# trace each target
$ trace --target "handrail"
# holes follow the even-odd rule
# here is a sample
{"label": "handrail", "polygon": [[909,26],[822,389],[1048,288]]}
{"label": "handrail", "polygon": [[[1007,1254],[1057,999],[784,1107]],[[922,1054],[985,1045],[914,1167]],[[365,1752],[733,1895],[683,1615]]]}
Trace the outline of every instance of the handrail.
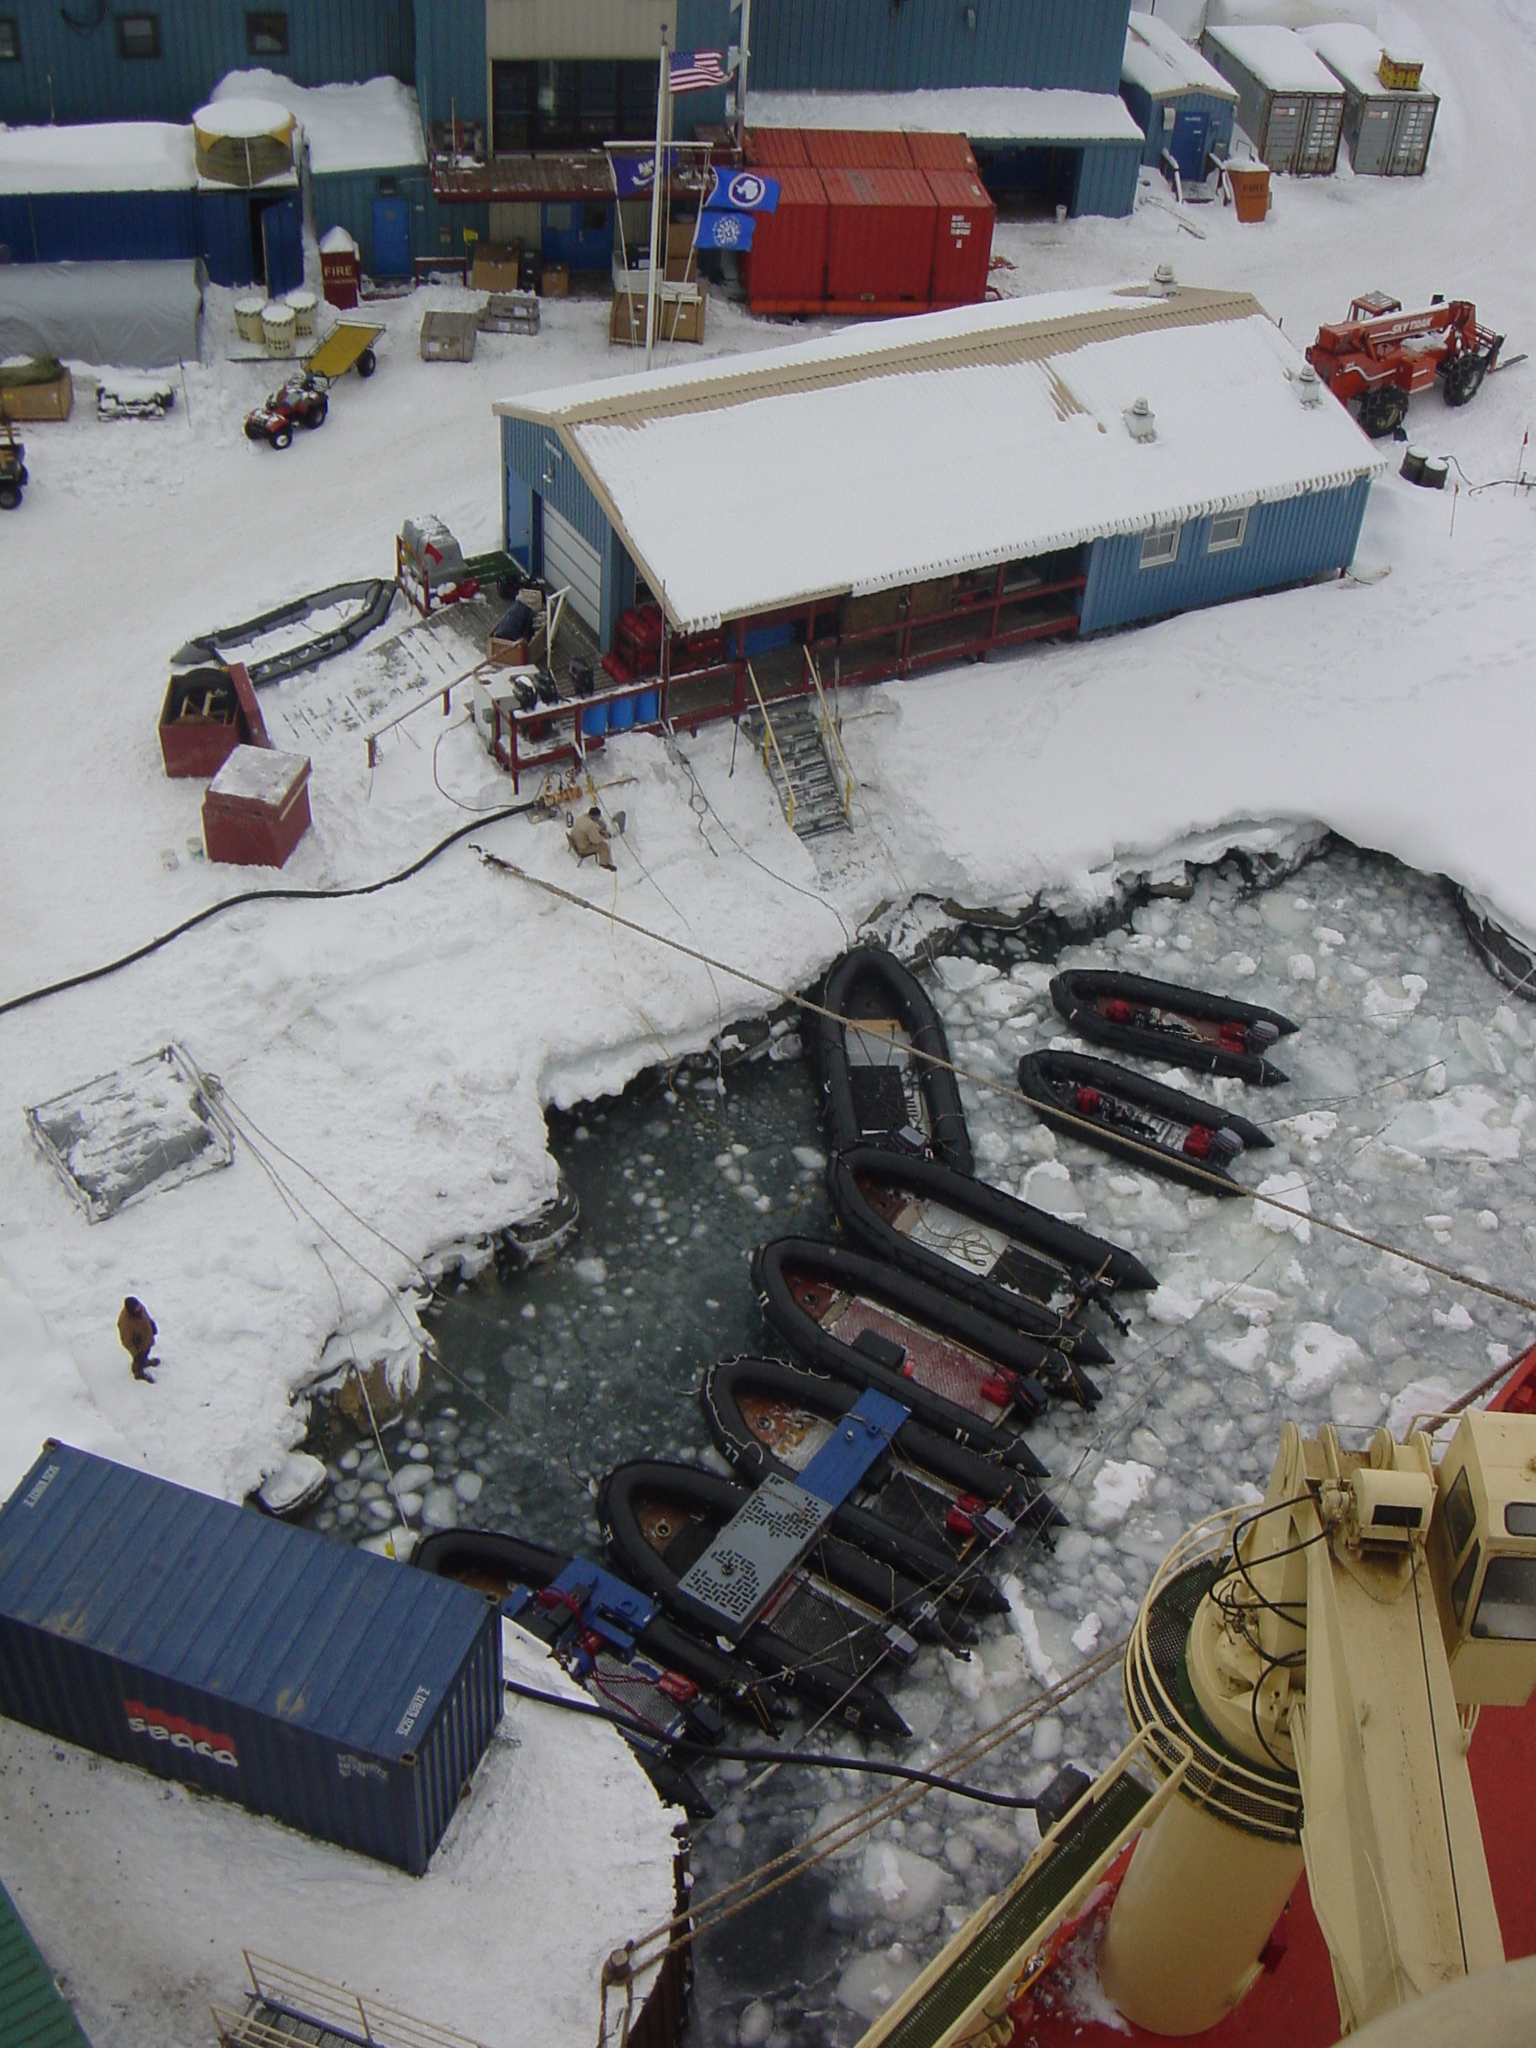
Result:
{"label": "handrail", "polygon": [[843,814],[846,820],[851,817],[851,804],[854,785],[854,775],[841,739],[840,723],[833,718],[825,696],[818,667],[810,649],[806,646],[804,653],[820,710],[821,734],[824,746],[832,756],[834,772],[839,765],[844,775]]}
{"label": "handrail", "polygon": [[247,1951],[243,1953],[258,2008],[241,2015],[219,2007],[210,2007],[223,2048],[291,2048],[292,2036],[273,2025],[269,2015],[286,2016],[311,2024],[364,2048],[476,2048],[475,2042],[449,2028],[418,2018],[293,1967]]}
{"label": "handrail", "polygon": [[786,821],[793,832],[796,806],[795,790],[782,756],[766,705],[750,661],[746,665],[746,672],[764,721],[765,733],[763,750],[765,769],[768,765],[768,751],[770,743],[782,777],[787,800]]}

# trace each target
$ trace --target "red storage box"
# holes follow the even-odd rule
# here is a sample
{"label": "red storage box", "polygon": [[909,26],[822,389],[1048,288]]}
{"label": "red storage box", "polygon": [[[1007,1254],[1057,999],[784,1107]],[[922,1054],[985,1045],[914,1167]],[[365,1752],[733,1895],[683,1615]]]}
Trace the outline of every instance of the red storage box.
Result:
{"label": "red storage box", "polygon": [[242,745],[235,748],[210,784],[203,803],[204,840],[209,859],[230,864],[282,867],[311,822],[307,785],[311,767],[310,758]]}
{"label": "red storage box", "polygon": [[805,167],[809,161],[802,130],[770,127],[748,130],[744,138],[744,153],[747,163],[754,167]]}
{"label": "red storage box", "polygon": [[914,159],[905,134],[899,131],[808,129],[803,132],[809,163],[818,169],[841,168],[912,168]]}
{"label": "red storage box", "polygon": [[171,778],[215,776],[235,747],[242,744],[263,748],[270,746],[255,693],[242,664],[210,664],[171,676],[160,717],[159,735],[165,774]]}
{"label": "red storage box", "polygon": [[981,302],[987,289],[995,212],[994,204],[977,174],[943,169],[922,173],[938,205],[930,299],[934,306],[951,306]]}
{"label": "red storage box", "polygon": [[906,138],[913,165],[920,170],[953,170],[975,173],[978,167],[967,138],[962,134],[908,132]]}
{"label": "red storage box", "polygon": [[822,178],[816,170],[779,164],[770,171],[781,187],[776,212],[756,214],[752,248],[739,258],[742,278],[754,313],[795,313],[819,311],[826,294],[828,202]]}
{"label": "red storage box", "polygon": [[923,173],[908,169],[828,169],[820,172],[829,200],[827,298],[828,310],[854,312],[897,312],[927,305],[932,274],[938,205]]}

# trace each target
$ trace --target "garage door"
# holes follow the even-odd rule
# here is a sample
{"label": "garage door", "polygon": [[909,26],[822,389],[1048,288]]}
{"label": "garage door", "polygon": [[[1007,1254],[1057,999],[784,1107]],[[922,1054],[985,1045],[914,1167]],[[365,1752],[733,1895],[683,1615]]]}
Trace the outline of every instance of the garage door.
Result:
{"label": "garage door", "polygon": [[551,587],[569,586],[569,602],[577,614],[596,632],[601,628],[601,570],[598,552],[569,522],[545,501],[543,507],[544,574]]}

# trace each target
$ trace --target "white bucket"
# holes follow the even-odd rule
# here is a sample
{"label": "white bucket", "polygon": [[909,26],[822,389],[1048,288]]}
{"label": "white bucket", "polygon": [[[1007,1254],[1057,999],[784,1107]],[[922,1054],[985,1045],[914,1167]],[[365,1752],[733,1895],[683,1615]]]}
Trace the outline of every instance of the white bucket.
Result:
{"label": "white bucket", "polygon": [[263,309],[261,316],[262,339],[269,357],[292,357],[295,352],[296,316],[291,305],[270,301]]}
{"label": "white bucket", "polygon": [[312,338],[315,333],[316,297],[314,292],[305,287],[286,294],[286,303],[293,311],[295,318],[295,335],[301,338]]}
{"label": "white bucket", "polygon": [[261,295],[249,295],[236,299],[233,310],[238,337],[247,342],[260,344],[263,340],[262,316],[266,301]]}

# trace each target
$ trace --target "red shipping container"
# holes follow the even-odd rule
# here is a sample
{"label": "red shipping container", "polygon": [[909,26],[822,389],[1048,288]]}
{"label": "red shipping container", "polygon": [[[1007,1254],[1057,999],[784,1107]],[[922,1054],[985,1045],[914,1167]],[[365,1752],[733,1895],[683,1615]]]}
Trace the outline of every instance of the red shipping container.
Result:
{"label": "red shipping container", "polygon": [[913,158],[906,135],[899,131],[809,129],[802,131],[809,162],[816,168],[908,169],[913,166]]}
{"label": "red shipping container", "polygon": [[987,289],[995,212],[994,204],[977,174],[943,169],[923,173],[938,206],[930,300],[937,307],[981,302]]}
{"label": "red shipping container", "polygon": [[747,163],[754,167],[785,166],[805,167],[810,162],[802,132],[794,129],[773,127],[747,130],[744,140],[744,152]]}
{"label": "red shipping container", "polygon": [[803,313],[820,310],[826,295],[829,208],[824,182],[817,170],[786,165],[773,165],[771,172],[781,187],[776,212],[755,215],[752,249],[740,257],[741,273],[753,312]]}
{"label": "red shipping container", "polygon": [[955,170],[976,173],[978,167],[968,141],[963,134],[909,132],[906,137],[914,166],[922,170]]}
{"label": "red shipping container", "polygon": [[928,304],[939,206],[923,174],[913,170],[884,169],[831,169],[821,172],[829,203],[826,299],[830,310],[859,312],[899,311]]}
{"label": "red shipping container", "polygon": [[234,864],[282,867],[311,822],[307,785],[311,766],[309,758],[244,745],[235,748],[210,784],[203,803],[204,840],[209,859]]}

